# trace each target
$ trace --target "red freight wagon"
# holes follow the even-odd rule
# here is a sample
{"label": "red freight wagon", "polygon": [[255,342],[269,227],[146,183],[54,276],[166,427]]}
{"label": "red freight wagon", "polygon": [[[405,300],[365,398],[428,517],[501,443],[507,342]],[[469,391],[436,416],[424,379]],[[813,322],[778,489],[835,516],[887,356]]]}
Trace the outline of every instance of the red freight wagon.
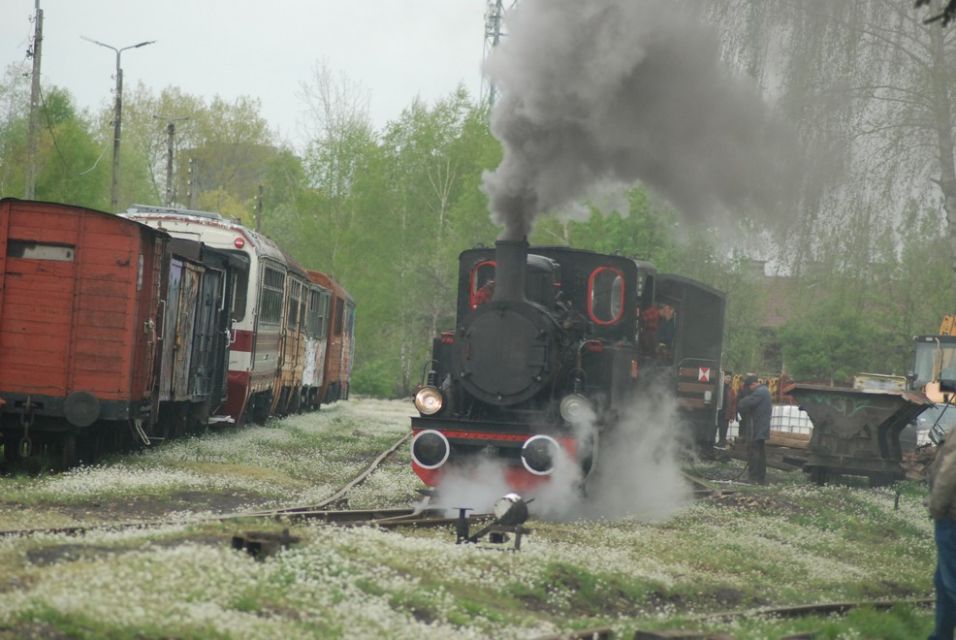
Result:
{"label": "red freight wagon", "polygon": [[54,443],[66,466],[76,455],[77,438],[98,421],[116,421],[142,432],[141,421],[149,412],[155,372],[156,322],[167,236],[137,222],[93,210],[58,204],[0,199],[0,426],[7,460],[29,454],[34,447]]}

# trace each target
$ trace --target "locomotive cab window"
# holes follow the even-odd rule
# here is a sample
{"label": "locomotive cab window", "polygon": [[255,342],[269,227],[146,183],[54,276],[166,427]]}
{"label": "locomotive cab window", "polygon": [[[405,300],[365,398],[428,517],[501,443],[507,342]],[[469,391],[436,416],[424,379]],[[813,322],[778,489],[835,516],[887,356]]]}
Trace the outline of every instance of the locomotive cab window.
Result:
{"label": "locomotive cab window", "polygon": [[470,308],[475,309],[481,304],[490,300],[493,294],[494,288],[495,267],[496,263],[493,261],[483,261],[478,263],[472,268],[470,276],[469,295]]}
{"label": "locomotive cab window", "polygon": [[17,258],[41,260],[64,261],[73,261],[75,249],[70,245],[60,245],[40,243],[31,241],[9,240],[7,244],[7,256],[11,258]]}
{"label": "locomotive cab window", "polygon": [[617,268],[602,266],[594,270],[591,274],[588,281],[588,316],[595,323],[601,325],[609,325],[617,323],[622,317],[624,309],[624,276]]}

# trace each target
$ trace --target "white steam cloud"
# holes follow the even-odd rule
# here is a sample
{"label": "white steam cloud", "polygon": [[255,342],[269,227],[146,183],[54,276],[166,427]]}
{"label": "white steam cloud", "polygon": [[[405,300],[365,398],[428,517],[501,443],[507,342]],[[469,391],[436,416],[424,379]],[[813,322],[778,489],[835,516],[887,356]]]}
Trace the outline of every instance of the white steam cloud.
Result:
{"label": "white steam cloud", "polygon": [[[638,518],[643,521],[656,521],[665,519],[688,504],[692,498],[691,488],[681,472],[681,452],[687,450],[673,396],[665,392],[652,391],[635,402],[612,428],[599,433],[593,414],[574,425],[574,434],[579,443],[595,442],[595,466],[588,478],[584,478],[577,462],[566,455],[559,456],[549,480],[533,490],[522,494],[525,499],[534,499],[528,509],[534,517],[555,520]],[[461,507],[472,508],[475,513],[490,512],[496,500],[512,490],[505,481],[505,462],[486,456],[468,467],[456,469],[445,476],[438,488],[438,501],[431,506],[452,510]]]}
{"label": "white steam cloud", "polygon": [[602,182],[631,184],[638,180],[661,194],[691,218],[744,207],[766,213],[777,209],[795,183],[794,139],[785,128],[771,118],[755,89],[734,76],[721,64],[717,39],[695,16],[675,0],[524,0],[506,17],[509,34],[486,61],[485,72],[502,93],[492,112],[492,132],[503,144],[504,156],[497,170],[485,173],[484,184],[496,222],[505,225],[504,239],[519,239],[528,235],[538,213],[565,209]]}

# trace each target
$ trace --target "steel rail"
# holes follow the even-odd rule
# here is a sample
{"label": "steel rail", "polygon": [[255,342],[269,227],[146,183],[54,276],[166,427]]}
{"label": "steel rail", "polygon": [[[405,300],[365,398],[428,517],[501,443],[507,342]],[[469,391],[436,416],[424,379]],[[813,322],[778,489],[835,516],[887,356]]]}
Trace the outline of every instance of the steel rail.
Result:
{"label": "steel rail", "polygon": [[901,598],[896,599],[842,602],[828,602],[772,607],[767,607],[705,614],[691,618],[698,621],[711,620],[729,621],[739,618],[746,618],[756,616],[795,618],[818,615],[842,614],[858,608],[868,607],[877,610],[886,610],[901,604],[922,607],[929,607],[935,604],[935,598]]}
{"label": "steel rail", "polygon": [[396,442],[380,454],[358,475],[327,498],[316,504],[285,507],[269,510],[231,513],[185,521],[179,520],[166,520],[104,523],[89,525],[73,525],[58,527],[8,530],[0,530],[0,538],[11,537],[26,537],[45,534],[50,535],[80,535],[94,531],[145,529],[182,525],[203,524],[243,519],[279,518],[296,519],[317,519],[332,522],[367,522],[399,516],[408,517],[414,515],[414,508],[362,510],[328,510],[327,507],[340,501],[354,488],[366,480],[378,468],[380,464],[397,451],[412,436],[408,432]]}

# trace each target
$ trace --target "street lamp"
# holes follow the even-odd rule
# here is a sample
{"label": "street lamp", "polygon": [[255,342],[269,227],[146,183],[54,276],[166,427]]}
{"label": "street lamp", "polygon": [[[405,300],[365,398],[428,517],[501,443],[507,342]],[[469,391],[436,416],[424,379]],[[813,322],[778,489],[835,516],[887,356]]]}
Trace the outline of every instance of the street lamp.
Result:
{"label": "street lamp", "polygon": [[122,101],[122,69],[120,63],[121,53],[126,50],[142,47],[157,42],[155,41],[147,41],[117,49],[118,48],[81,35],[84,40],[109,49],[116,53],[116,76],[113,153],[111,193],[111,209],[115,212],[118,208],[118,187],[119,165],[121,133]]}

